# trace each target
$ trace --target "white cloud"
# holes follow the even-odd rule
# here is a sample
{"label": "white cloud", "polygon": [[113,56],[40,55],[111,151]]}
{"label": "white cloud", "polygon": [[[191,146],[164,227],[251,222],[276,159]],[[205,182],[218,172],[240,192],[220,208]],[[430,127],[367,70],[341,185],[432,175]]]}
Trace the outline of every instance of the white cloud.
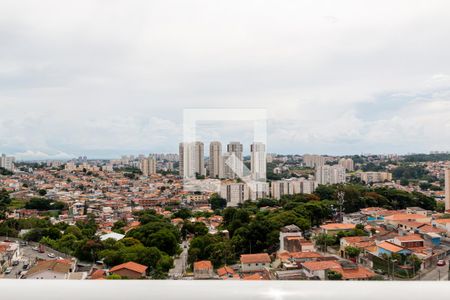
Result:
{"label": "white cloud", "polygon": [[3,42],[0,51],[0,150],[11,153],[31,151],[49,153],[57,149],[72,154],[108,157],[123,152],[177,151],[177,144],[181,137],[180,125],[183,108],[238,107],[269,109],[271,150],[282,152],[354,153],[375,151],[384,152],[428,151],[437,147],[442,150],[450,150],[450,142],[442,128],[448,127],[449,73],[450,33],[449,2],[444,0],[428,5],[420,1],[379,1],[371,3],[356,1],[229,1],[224,2],[168,0],[162,1],[29,1],[21,2],[4,0],[0,4],[0,38]]}

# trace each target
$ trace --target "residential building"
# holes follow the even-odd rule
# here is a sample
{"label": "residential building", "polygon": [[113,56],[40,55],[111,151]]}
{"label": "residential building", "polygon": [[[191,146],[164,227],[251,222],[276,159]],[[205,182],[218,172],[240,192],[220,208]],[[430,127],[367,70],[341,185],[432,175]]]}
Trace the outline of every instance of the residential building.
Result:
{"label": "residential building", "polygon": [[194,279],[211,279],[214,277],[213,268],[211,261],[207,260],[202,260],[204,261],[200,261],[194,262]]}
{"label": "residential building", "polygon": [[279,199],[284,195],[289,195],[293,194],[292,188],[291,190],[290,187],[290,182],[286,180],[280,180],[278,181],[272,181],[271,184],[271,194],[272,198],[280,200]]}
{"label": "residential building", "polygon": [[305,166],[312,168],[314,168],[325,165],[326,160],[325,157],[318,155],[313,155],[305,154],[303,157],[303,159]]}
{"label": "residential building", "polygon": [[154,157],[150,156],[149,157],[142,160],[141,161],[140,168],[143,175],[147,177],[150,175],[156,174],[156,160]]}
{"label": "residential building", "polygon": [[223,178],[223,166],[222,147],[221,143],[217,141],[214,141],[210,143],[209,159],[208,167],[209,173],[209,177],[214,178]]}
{"label": "residential building", "polygon": [[243,177],[243,145],[238,142],[230,142],[227,146],[227,153],[223,156],[224,174],[224,178],[234,179]]}
{"label": "residential building", "polygon": [[220,196],[225,199],[227,200],[227,206],[235,207],[244,202],[248,200],[249,200],[249,190],[248,186],[243,183],[222,183],[221,185]]}
{"label": "residential building", "polygon": [[385,224],[394,225],[392,226],[398,227],[398,225],[402,222],[408,221],[409,222],[415,222],[428,223],[431,221],[431,217],[421,214],[400,213],[394,213],[396,214],[389,215],[384,217],[384,220]]}
{"label": "residential building", "polygon": [[250,200],[255,201],[260,199],[269,197],[270,196],[270,192],[269,183],[267,182],[262,182],[254,181],[249,183],[249,192]]}
{"label": "residential building", "polygon": [[377,248],[376,252],[377,256],[380,256],[384,254],[390,255],[395,254],[399,254],[408,255],[412,253],[411,250],[405,248],[401,246],[397,245],[392,242],[386,241],[381,241],[381,242],[377,244]]}
{"label": "residential building", "polygon": [[350,158],[343,158],[339,160],[339,165],[345,168],[347,171],[352,172],[354,171],[354,161]]}
{"label": "residential building", "polygon": [[316,169],[316,182],[319,184],[334,184],[345,183],[346,181],[346,175],[345,168],[339,165],[335,165],[331,166],[327,165],[322,165],[324,166],[318,166]]}
{"label": "residential building", "polygon": [[133,279],[137,279],[144,278],[146,275],[147,266],[142,265],[134,262],[128,262],[115,266],[108,271],[112,274],[120,275],[122,278]]}
{"label": "residential building", "polygon": [[15,157],[9,156],[4,155],[6,154],[2,154],[0,157],[0,167],[1,167],[10,171],[14,171],[14,167]]}
{"label": "residential building", "polygon": [[42,261],[38,261],[36,265],[35,265],[29,270],[27,272],[25,276],[26,279],[68,279],[70,274],[74,269],[73,265],[70,261],[62,260],[46,260]]}
{"label": "residential building", "polygon": [[258,254],[242,254],[240,257],[241,267],[241,271],[244,272],[259,272],[264,270],[265,268],[270,266],[271,260],[268,254],[266,253],[260,253]]}
{"label": "residential building", "polygon": [[356,227],[356,225],[355,224],[335,223],[331,223],[329,224],[321,225],[320,228],[322,232],[322,233],[330,235],[335,235],[339,232],[347,232],[355,229]]}
{"label": "residential building", "polygon": [[301,252],[302,250],[301,243],[302,235],[301,231],[299,227],[295,225],[290,225],[283,227],[280,231],[279,237],[280,241],[280,247],[279,251],[297,252]]}
{"label": "residential building", "polygon": [[179,143],[179,158],[180,160],[179,173],[183,178],[194,178],[198,175],[202,176],[206,175],[206,171],[204,165],[204,144],[198,141],[197,142],[185,143]]}
{"label": "residential building", "polygon": [[392,181],[392,173],[386,172],[359,172],[361,173],[357,173],[361,180],[363,182],[367,184],[376,183],[380,183],[388,181]]}
{"label": "residential building", "polygon": [[251,171],[252,179],[258,181],[265,181],[266,179],[266,148],[265,144],[261,143],[256,143],[256,142],[252,144],[251,144],[250,148],[251,156]]}

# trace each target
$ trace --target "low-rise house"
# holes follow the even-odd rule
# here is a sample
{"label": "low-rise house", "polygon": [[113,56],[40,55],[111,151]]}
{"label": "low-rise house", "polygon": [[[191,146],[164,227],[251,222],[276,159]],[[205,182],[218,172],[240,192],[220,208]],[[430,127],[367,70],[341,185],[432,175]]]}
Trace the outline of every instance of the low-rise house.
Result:
{"label": "low-rise house", "polygon": [[134,262],[128,262],[115,266],[109,270],[109,273],[117,275],[119,275],[123,278],[132,279],[137,279],[144,278],[146,275],[147,266],[142,265]]}
{"label": "low-rise house", "polygon": [[377,256],[380,256],[384,254],[389,255],[396,254],[400,254],[407,255],[411,254],[411,250],[407,249],[403,247],[387,241],[384,241],[377,244],[377,248],[376,253]]}
{"label": "low-rise house", "polygon": [[278,251],[286,251],[291,252],[302,251],[301,243],[302,235],[301,231],[299,227],[295,225],[290,225],[283,227],[280,231],[279,239],[280,241],[280,250]]}
{"label": "low-rise house", "polygon": [[47,260],[43,261],[38,261],[36,265],[29,269],[24,277],[24,278],[29,279],[68,279],[71,272],[73,271],[71,262],[66,260]]}
{"label": "low-rise house", "polygon": [[309,261],[315,261],[319,260],[323,257],[320,253],[308,251],[302,252],[289,252],[283,251],[285,252],[280,252],[277,254],[277,258],[281,260],[281,262],[289,264],[292,263],[296,264],[297,268],[301,263]]}
{"label": "low-rise house", "polygon": [[318,278],[322,280],[325,280],[327,275],[327,271],[331,270],[338,269],[340,268],[340,264],[336,261],[308,261],[310,262],[305,262],[301,264],[303,270],[305,274],[308,278]]}
{"label": "low-rise house", "polygon": [[355,236],[353,237],[342,237],[340,240],[340,255],[343,257],[347,257],[346,252],[346,248],[348,247],[352,247],[360,249],[362,253],[366,252],[367,251],[369,252],[373,250],[376,245],[376,243],[374,239],[370,237],[366,236]]}
{"label": "low-rise house", "polygon": [[194,262],[194,279],[212,279],[214,276],[213,267],[211,261],[207,260],[202,260],[204,261],[200,261]]}
{"label": "low-rise house", "polygon": [[228,266],[224,266],[224,267],[217,269],[217,275],[222,279],[240,279],[239,275],[230,267]]}
{"label": "low-rise house", "polygon": [[338,273],[342,275],[342,280],[367,280],[375,276],[375,273],[368,269],[359,265],[346,261],[336,262],[338,261],[317,261],[315,262],[306,262],[302,264],[303,269],[306,276],[310,278],[318,278],[322,280],[326,280],[327,278],[328,272],[333,271]]}
{"label": "low-rise house", "polygon": [[99,269],[94,269],[90,275],[90,279],[93,280],[106,279],[107,275],[107,270]]}
{"label": "low-rise house", "polygon": [[434,225],[438,228],[444,230],[448,233],[450,233],[450,218],[448,219],[438,219],[433,221],[433,225]]}
{"label": "low-rise house", "polygon": [[321,232],[322,233],[330,235],[335,235],[340,232],[347,232],[355,229],[357,225],[348,223],[347,224],[343,223],[329,223],[331,224],[327,224],[320,226]]}
{"label": "low-rise house", "polygon": [[240,258],[241,266],[241,271],[244,272],[256,272],[263,271],[265,268],[270,266],[271,260],[268,254],[266,253],[260,253],[258,254],[242,254]]}
{"label": "low-rise house", "polygon": [[398,227],[399,223],[406,222],[404,221],[411,222],[415,222],[428,223],[431,221],[431,217],[425,216],[422,214],[418,214],[400,213],[399,213],[387,216],[384,217],[384,221],[386,225],[391,225],[397,227]]}
{"label": "low-rise house", "polygon": [[393,243],[402,247],[410,249],[413,248],[419,248],[424,247],[424,240],[421,236],[416,234],[411,234],[413,235],[398,236],[393,239]]}

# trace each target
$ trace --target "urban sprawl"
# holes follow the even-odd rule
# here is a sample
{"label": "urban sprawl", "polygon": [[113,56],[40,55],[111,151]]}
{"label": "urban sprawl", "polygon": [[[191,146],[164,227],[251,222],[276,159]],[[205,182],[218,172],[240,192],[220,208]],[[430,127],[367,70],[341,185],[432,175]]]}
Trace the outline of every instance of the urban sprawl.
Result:
{"label": "urban sprawl", "polygon": [[432,152],[428,154],[386,155],[367,154],[342,156],[320,155],[289,155],[266,153],[266,145],[262,143],[251,144],[211,142],[206,150],[203,141],[180,143],[178,154],[132,155],[110,160],[81,157],[68,160],[26,161],[2,154],[0,160],[0,279],[66,279],[89,280],[129,279],[230,280],[448,280],[450,247],[450,152]]}

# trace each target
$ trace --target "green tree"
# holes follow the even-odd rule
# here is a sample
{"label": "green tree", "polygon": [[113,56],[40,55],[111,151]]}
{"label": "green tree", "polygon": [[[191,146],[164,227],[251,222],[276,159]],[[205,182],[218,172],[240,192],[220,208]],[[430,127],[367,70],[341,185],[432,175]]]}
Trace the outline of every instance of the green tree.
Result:
{"label": "green tree", "polygon": [[212,194],[209,200],[211,207],[212,210],[223,209],[225,208],[227,204],[226,199],[225,199],[221,197],[216,193]]}
{"label": "green tree", "polygon": [[342,274],[338,272],[331,270],[327,272],[327,279],[330,280],[342,280]]}
{"label": "green tree", "polygon": [[355,258],[359,256],[361,252],[362,251],[358,248],[350,246],[348,246],[345,248],[345,252],[347,256],[351,258]]}

